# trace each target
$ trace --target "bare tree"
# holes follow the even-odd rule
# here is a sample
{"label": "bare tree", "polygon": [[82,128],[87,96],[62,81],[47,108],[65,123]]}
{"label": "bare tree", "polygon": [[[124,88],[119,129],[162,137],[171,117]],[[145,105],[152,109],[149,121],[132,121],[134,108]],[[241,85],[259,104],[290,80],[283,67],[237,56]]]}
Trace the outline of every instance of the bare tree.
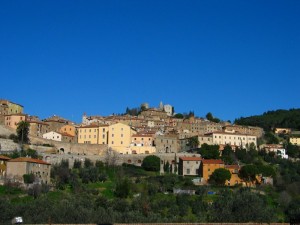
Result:
{"label": "bare tree", "polygon": [[112,148],[108,148],[105,154],[105,160],[104,160],[106,165],[109,166],[114,166],[116,165],[119,158],[119,153],[113,150]]}

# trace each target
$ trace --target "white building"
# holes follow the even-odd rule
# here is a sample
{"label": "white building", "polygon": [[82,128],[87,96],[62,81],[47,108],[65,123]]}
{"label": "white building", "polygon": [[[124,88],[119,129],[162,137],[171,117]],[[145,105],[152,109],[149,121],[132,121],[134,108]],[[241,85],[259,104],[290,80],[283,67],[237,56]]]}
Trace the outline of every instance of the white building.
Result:
{"label": "white building", "polygon": [[172,116],[172,108],[174,108],[170,105],[164,105],[163,107],[165,112],[166,112],[168,116]]}
{"label": "white building", "polygon": [[252,143],[256,146],[257,146],[257,137],[253,135],[250,135],[233,132],[216,131],[214,132],[208,133],[198,138],[200,146],[202,145],[200,144],[206,143],[210,145],[213,144],[220,145],[224,145],[228,144],[230,145],[241,146],[244,148],[248,146]]}
{"label": "white building", "polygon": [[57,141],[62,141],[62,134],[52,131],[44,134],[43,133],[43,138],[46,139]]}

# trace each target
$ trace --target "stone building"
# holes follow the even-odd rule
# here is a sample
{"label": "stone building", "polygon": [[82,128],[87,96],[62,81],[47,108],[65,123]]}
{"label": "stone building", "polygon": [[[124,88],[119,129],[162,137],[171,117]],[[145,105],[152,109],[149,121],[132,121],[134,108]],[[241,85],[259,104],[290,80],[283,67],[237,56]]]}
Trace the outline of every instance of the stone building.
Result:
{"label": "stone building", "polygon": [[49,125],[46,123],[41,121],[35,120],[27,120],[29,119],[25,120],[30,124],[29,131],[29,135],[36,137],[43,137],[43,133],[44,134],[50,131],[49,129]]}
{"label": "stone building", "polygon": [[26,121],[26,119],[27,115],[19,113],[20,114],[12,114],[3,116],[5,117],[5,124],[6,126],[16,130],[18,126],[18,123],[22,121]]}
{"label": "stone building", "polygon": [[235,125],[227,125],[222,128],[225,132],[237,132],[243,134],[252,135],[257,137],[258,138],[263,136],[264,132],[263,128],[258,127],[248,126],[237,125],[233,124]]}
{"label": "stone building", "polygon": [[158,153],[176,153],[180,151],[180,144],[178,138],[176,134],[166,134],[164,135],[159,135],[155,137],[155,143],[156,149]]}
{"label": "stone building", "polygon": [[7,170],[6,177],[7,179],[12,181],[13,182],[17,182],[24,183],[23,175],[26,174],[33,174],[35,177],[35,182],[49,184],[50,182],[50,178],[51,164],[46,162],[42,160],[29,158],[25,157],[21,157],[21,158],[12,159],[7,161]]}
{"label": "stone building", "polygon": [[188,175],[199,176],[200,174],[200,166],[202,158],[200,157],[179,157],[178,174],[183,176]]}

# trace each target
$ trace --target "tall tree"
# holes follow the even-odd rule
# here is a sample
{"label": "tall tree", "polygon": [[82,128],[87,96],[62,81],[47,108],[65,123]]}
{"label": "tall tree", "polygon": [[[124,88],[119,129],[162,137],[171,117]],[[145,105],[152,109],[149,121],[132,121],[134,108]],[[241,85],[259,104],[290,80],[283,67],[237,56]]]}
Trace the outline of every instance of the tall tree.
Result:
{"label": "tall tree", "polygon": [[28,135],[29,137],[29,130],[30,124],[26,121],[20,121],[17,125],[17,131],[16,129],[18,140],[21,144],[25,144],[29,143],[29,140],[30,142]]}
{"label": "tall tree", "polygon": [[246,183],[246,184],[250,182],[254,182],[256,180],[256,176],[259,172],[258,168],[254,165],[247,165],[243,166],[239,172],[239,177],[243,179]]}
{"label": "tall tree", "polygon": [[146,156],[143,161],[141,166],[143,166],[141,167],[148,171],[159,171],[160,169],[160,158],[156,156],[152,155],[148,156]]}
{"label": "tall tree", "polygon": [[216,184],[220,185],[224,185],[226,180],[230,180],[231,179],[231,175],[230,171],[224,168],[219,168],[215,170],[210,177],[210,182],[216,183]]}

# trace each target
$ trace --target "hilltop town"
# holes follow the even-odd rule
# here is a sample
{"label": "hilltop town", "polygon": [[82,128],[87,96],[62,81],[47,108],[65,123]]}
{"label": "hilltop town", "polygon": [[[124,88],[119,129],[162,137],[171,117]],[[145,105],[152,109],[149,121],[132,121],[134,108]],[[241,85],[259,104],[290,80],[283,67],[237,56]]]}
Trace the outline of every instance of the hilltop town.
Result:
{"label": "hilltop town", "polygon": [[[239,221],[239,217],[244,211],[229,219],[223,211],[216,215],[218,204],[223,204],[222,198],[213,196],[219,191],[221,197],[230,196],[229,192],[222,192],[222,187],[238,188],[233,190],[232,207],[243,198],[249,198],[256,207],[262,207],[263,217],[259,212],[256,216],[246,214],[241,221],[247,222],[251,221],[272,222],[285,221],[298,213],[285,211],[290,207],[298,208],[298,203],[291,198],[300,195],[296,183],[300,178],[298,167],[300,138],[299,132],[289,127],[273,127],[272,132],[265,130],[261,127],[232,124],[227,121],[222,121],[209,113],[203,118],[196,117],[193,112],[183,114],[174,112],[174,106],[161,104],[156,107],[150,107],[146,102],[133,109],[127,108],[123,115],[100,116],[83,114],[81,124],[56,115],[44,119],[24,113],[24,106],[7,100],[0,100],[0,182],[6,191],[14,187],[21,188],[36,198],[47,189],[62,194],[60,191],[70,189],[73,194],[87,193],[94,203],[98,204],[94,197],[104,198],[110,204],[119,204],[120,199],[127,199],[133,205],[135,198],[148,202],[140,213],[144,215],[155,213],[159,216],[154,220],[146,216],[132,219],[116,218],[106,218],[108,222],[147,221],[199,221],[206,222],[219,220],[225,222]],[[179,217],[170,217],[171,212],[163,212],[161,207],[171,208],[171,203],[164,206],[152,205],[152,209],[146,208],[153,203],[143,197],[157,199],[161,194],[184,195],[193,202],[191,195],[199,195],[202,208],[192,212],[187,211]],[[275,197],[271,202],[259,202],[257,195],[264,199],[263,195]],[[243,191],[242,187],[252,187],[256,192]],[[41,215],[36,221],[45,221],[45,216]],[[205,218],[196,214],[198,210],[205,214]],[[190,210],[194,210],[193,205],[186,205]],[[28,216],[28,220],[35,221],[34,217]],[[89,184],[93,184],[95,188],[89,188]],[[274,217],[274,212],[279,212],[278,216]],[[74,222],[85,221],[78,218]],[[67,194],[63,191],[63,196],[67,198]],[[56,200],[51,200],[53,204],[57,204]],[[3,220],[7,221],[10,214]],[[62,218],[55,220],[61,222]],[[89,209],[94,214],[94,209]],[[22,133],[27,129],[28,133]]]}
{"label": "hilltop town", "polygon": [[[83,114],[81,123],[77,124],[73,121],[55,115],[44,119],[24,113],[24,107],[20,104],[1,99],[0,102],[0,124],[7,128],[12,132],[16,131],[19,122],[26,121],[29,126],[29,135],[30,143],[37,146],[48,145],[53,147],[39,152],[44,154],[44,159],[53,164],[53,158],[57,159],[56,154],[62,156],[60,159],[67,158],[74,158],[74,155],[90,158],[100,156],[104,156],[109,151],[113,152],[118,155],[119,163],[131,163],[137,165],[141,165],[142,159],[147,155],[152,154],[157,155],[161,154],[162,159],[170,163],[174,163],[174,154],[182,155],[184,157],[196,156],[194,150],[200,148],[203,144],[210,145],[218,145],[220,157],[225,146],[229,146],[233,150],[239,148],[248,150],[251,148],[265,150],[268,152],[273,152],[278,156],[282,158],[289,158],[282,144],[266,144],[262,141],[258,146],[258,140],[262,140],[265,132],[262,127],[236,125],[213,117],[211,113],[208,113],[205,118],[196,117],[192,112],[184,114],[178,113],[174,114],[174,106],[168,105],[164,105],[161,101],[158,107],[149,107],[149,103],[144,103],[139,107],[132,109],[127,108],[125,113],[121,115],[100,116]],[[279,134],[293,134],[291,128],[275,128],[274,133]],[[194,169],[186,169],[180,174],[195,175],[199,175],[199,171]],[[293,135],[290,138],[290,143],[300,146],[300,137]],[[6,146],[3,142],[1,146],[2,152],[15,150],[10,145]],[[197,155],[200,161],[202,156]],[[209,177],[205,176],[207,182]],[[237,180],[231,185],[236,184]]]}

